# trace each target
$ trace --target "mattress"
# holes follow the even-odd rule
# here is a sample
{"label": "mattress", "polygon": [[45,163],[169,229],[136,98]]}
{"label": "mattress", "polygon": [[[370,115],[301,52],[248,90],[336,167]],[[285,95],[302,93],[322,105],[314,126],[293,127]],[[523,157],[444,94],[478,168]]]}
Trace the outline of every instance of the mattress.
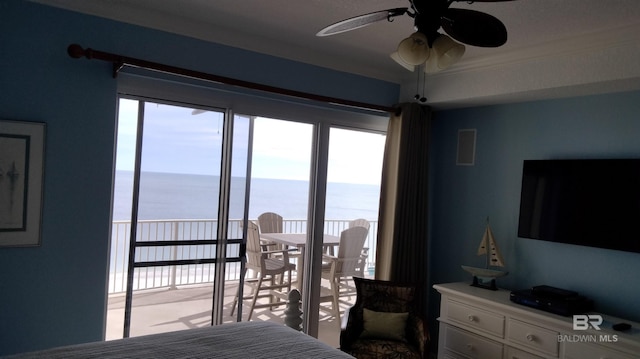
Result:
{"label": "mattress", "polygon": [[353,358],[347,354],[329,346],[312,337],[281,324],[255,321],[227,324],[123,339],[74,345],[15,355],[8,357],[13,359],[40,358],[151,358],[163,359],[194,358],[327,358]]}

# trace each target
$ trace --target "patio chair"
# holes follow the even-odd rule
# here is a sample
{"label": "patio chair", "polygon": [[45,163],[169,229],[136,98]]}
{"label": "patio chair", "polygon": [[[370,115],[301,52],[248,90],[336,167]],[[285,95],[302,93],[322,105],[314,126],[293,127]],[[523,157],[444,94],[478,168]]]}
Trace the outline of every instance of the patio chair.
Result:
{"label": "patio chair", "polygon": [[[336,256],[323,254],[322,274],[321,277],[329,283],[329,288],[324,287],[321,296],[321,302],[330,300],[332,303],[332,314],[335,315],[337,322],[340,323],[339,306],[341,296],[355,295],[355,287],[350,285],[351,277],[355,275],[362,276],[362,250],[368,231],[365,227],[352,227],[341,232],[340,239]],[[350,304],[349,302],[343,301],[344,302]]]}
{"label": "patio chair", "polygon": [[[357,227],[358,226],[366,228],[368,231],[370,228],[370,223],[369,221],[365,219],[360,218],[350,221],[348,225],[349,228]],[[364,259],[361,263],[361,271],[364,273],[369,253],[369,248],[367,247],[363,247],[362,254],[363,259]]]}
{"label": "patio chair", "polygon": [[[358,219],[352,220],[348,222],[348,227],[346,228],[361,227],[366,228],[368,232],[370,228],[370,223],[368,220],[360,218],[361,219]],[[331,245],[325,245],[323,251],[328,254],[331,255],[335,255],[335,247],[337,246]],[[363,254],[368,254],[368,248],[363,248]]]}
{"label": "patio chair", "polygon": [[353,277],[357,290],[357,296],[355,304],[346,312],[340,337],[340,349],[357,358],[425,358],[425,350],[428,338],[424,320],[417,314],[414,301],[416,290],[415,286],[376,280]]}
{"label": "patio chair", "polygon": [[[283,217],[277,213],[269,212],[265,212],[258,216],[258,220],[259,230],[260,233],[283,233]],[[283,249],[286,247],[284,245],[279,243],[275,243],[268,241],[262,241],[273,245],[272,249]]]}
{"label": "patio chair", "polygon": [[368,231],[370,228],[370,223],[368,220],[360,218],[361,219],[356,219],[349,222],[348,226],[349,228],[358,227],[363,227],[367,229]]}
{"label": "patio chair", "polygon": [[[276,213],[272,212],[265,212],[258,216],[258,222],[260,230],[260,233],[283,233],[284,229],[284,221],[282,216]],[[298,257],[301,253],[294,248],[288,248],[284,245],[280,243],[276,243],[268,241],[264,241],[264,242],[271,244],[273,249],[283,250],[287,249],[289,252],[289,258],[292,259]]]}
{"label": "patio chair", "polygon": [[[247,228],[245,279],[244,284],[251,288],[251,294],[243,296],[243,300],[251,299],[251,303],[247,320],[251,319],[254,309],[268,307],[272,308],[275,306],[286,305],[287,301],[287,296],[291,288],[292,271],[296,265],[289,262],[288,251],[284,250],[269,250],[269,245],[260,242],[258,225],[249,220]],[[240,289],[239,287],[232,305],[231,316],[234,312],[236,307],[241,302],[238,298]],[[269,298],[269,301],[265,303],[258,303],[258,298]],[[249,269],[254,275],[250,277],[246,276]],[[278,257],[272,257],[273,254],[278,254]]]}
{"label": "patio chair", "polygon": [[283,217],[277,213],[269,212],[265,212],[258,216],[258,222],[260,229],[260,233],[283,233]]}

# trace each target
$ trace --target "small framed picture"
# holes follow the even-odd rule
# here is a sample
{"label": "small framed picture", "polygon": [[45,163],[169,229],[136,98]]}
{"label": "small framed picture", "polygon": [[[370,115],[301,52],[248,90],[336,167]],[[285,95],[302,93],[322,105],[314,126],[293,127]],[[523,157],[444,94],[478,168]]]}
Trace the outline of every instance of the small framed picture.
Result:
{"label": "small framed picture", "polygon": [[45,127],[43,123],[0,120],[0,246],[40,246],[42,209]]}

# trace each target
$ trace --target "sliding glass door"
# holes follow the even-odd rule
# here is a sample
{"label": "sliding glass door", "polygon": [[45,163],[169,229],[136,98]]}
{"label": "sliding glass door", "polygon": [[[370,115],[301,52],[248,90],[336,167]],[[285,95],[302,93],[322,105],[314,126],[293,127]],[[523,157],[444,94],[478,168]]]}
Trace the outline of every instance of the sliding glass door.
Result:
{"label": "sliding glass door", "polygon": [[[366,276],[374,267],[376,222],[382,150],[384,121],[377,117],[282,103],[265,103],[246,97],[247,103],[230,101],[224,92],[207,92],[196,88],[143,80],[140,91],[134,85],[140,80],[123,76],[127,93],[141,93],[140,97],[129,96],[120,100],[118,144],[115,176],[107,339],[177,330],[249,319],[284,321],[284,306],[265,307],[273,298],[261,299],[263,306],[252,308],[251,300],[241,300],[236,305],[236,296],[249,296],[253,289],[242,281],[256,279],[256,270],[243,271],[248,239],[248,227],[255,223],[261,242],[286,249],[294,267],[292,285],[303,294],[304,330],[333,346],[338,346],[339,322],[347,303],[340,303],[340,313],[317,310],[319,305],[325,305],[330,284],[322,275],[322,267],[327,265],[324,255],[337,254],[341,233],[356,219],[366,219],[371,226],[361,250],[362,262],[359,273]],[[259,222],[262,214],[269,214],[281,219],[281,227],[276,229]],[[295,241],[272,238],[274,230],[296,237]],[[211,103],[220,103],[226,106],[212,107]],[[230,102],[238,107],[225,108]],[[361,132],[359,126],[372,132]]]}
{"label": "sliding glass door", "polygon": [[[131,99],[121,99],[120,104],[118,143],[114,197],[114,240],[112,244],[111,280],[110,292],[122,294],[111,298],[120,306],[123,322],[123,336],[134,336],[208,325],[217,322],[223,311],[225,273],[231,278],[240,279],[240,267],[241,217],[231,221],[228,215],[228,204],[237,200],[236,209],[244,207],[244,194],[231,196],[230,165],[224,139],[227,119],[224,111]],[[111,324],[107,338],[117,337]],[[178,297],[182,305],[172,305]],[[235,184],[242,192],[246,186]]]}
{"label": "sliding glass door", "polygon": [[[383,153],[385,140],[384,134],[343,128],[331,127],[329,133],[326,194],[324,222],[324,237],[321,282],[319,322],[319,338],[330,344],[339,345],[340,325],[345,311],[355,303],[356,297],[352,276],[373,278],[375,261],[380,185]],[[362,227],[362,230],[353,230],[354,227]]]}
{"label": "sliding glass door", "polygon": [[[248,162],[249,194],[248,221],[255,225],[264,250],[274,252],[269,255],[276,261],[285,261],[283,253],[273,251],[287,251],[286,260],[292,267],[290,283],[287,275],[283,276],[287,287],[279,290],[286,295],[289,289],[301,289],[303,268],[303,255],[306,243],[307,223],[307,213],[309,206],[309,181],[310,175],[313,125],[309,124],[263,117],[252,117],[250,161]],[[259,297],[255,305],[250,295],[256,290],[255,279],[262,275],[255,270],[249,270],[245,275],[246,283],[245,288],[246,298],[243,302],[243,311],[242,320],[272,320],[284,324],[285,305],[269,307],[274,298],[268,296],[262,297],[266,290],[258,293]],[[266,281],[259,287],[264,288],[273,285],[270,281]],[[247,255],[247,266],[251,265],[251,257]],[[297,244],[288,241],[297,240]],[[251,239],[248,235],[247,242]]]}

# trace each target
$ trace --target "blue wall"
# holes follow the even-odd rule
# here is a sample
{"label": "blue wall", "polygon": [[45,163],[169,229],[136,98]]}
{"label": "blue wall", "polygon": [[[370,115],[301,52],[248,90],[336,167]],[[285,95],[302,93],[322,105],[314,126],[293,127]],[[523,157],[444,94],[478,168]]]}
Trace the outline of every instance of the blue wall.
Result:
{"label": "blue wall", "polygon": [[[593,299],[597,305],[595,310],[636,321],[640,321],[640,283],[637,278],[640,271],[640,254],[517,238],[517,232],[523,159],[601,158],[640,158],[640,120],[640,92],[625,93],[455,110],[438,112],[433,126],[431,212],[431,257],[431,284],[455,281],[470,281],[470,275],[461,269],[460,265],[484,266],[484,258],[474,255],[484,230],[486,217],[490,217],[491,226],[506,263],[507,276],[499,280],[499,286],[509,289],[524,289],[535,285],[544,284],[575,290]],[[456,166],[457,131],[468,128],[477,128],[476,166]],[[437,317],[439,298],[431,288],[431,319]]]}
{"label": "blue wall", "polygon": [[235,78],[350,100],[389,105],[397,101],[399,85],[338,72],[241,50],[61,10],[23,1],[3,0],[0,4],[0,119],[46,122],[46,146],[42,236],[42,246],[32,248],[0,248],[0,355],[33,350],[74,343],[102,340],[105,324],[107,267],[116,108],[116,81],[111,76],[111,64],[96,60],[72,59],[67,54],[67,46],[72,43],[101,50]]}
{"label": "blue wall", "polygon": [[[0,118],[47,123],[42,244],[35,248],[0,248],[0,355],[104,338],[108,241],[115,124],[116,81],[111,78],[111,64],[67,57],[66,48],[70,43],[227,76],[357,101],[385,104],[395,103],[399,92],[397,85],[132,26],[20,1],[0,2]],[[491,219],[492,227],[507,262],[508,275],[499,284],[512,290],[542,283],[577,290],[595,299],[599,310],[638,321],[640,317],[640,288],[635,275],[640,272],[640,254],[630,253],[520,239],[516,235],[522,160],[526,159],[640,157],[640,122],[635,119],[640,110],[640,92],[437,112],[433,127],[431,211],[431,283],[470,280],[460,264],[481,265],[481,259],[474,255],[488,215]],[[457,130],[476,127],[478,134],[475,167],[455,166]],[[437,308],[437,296],[432,295],[431,306]]]}

